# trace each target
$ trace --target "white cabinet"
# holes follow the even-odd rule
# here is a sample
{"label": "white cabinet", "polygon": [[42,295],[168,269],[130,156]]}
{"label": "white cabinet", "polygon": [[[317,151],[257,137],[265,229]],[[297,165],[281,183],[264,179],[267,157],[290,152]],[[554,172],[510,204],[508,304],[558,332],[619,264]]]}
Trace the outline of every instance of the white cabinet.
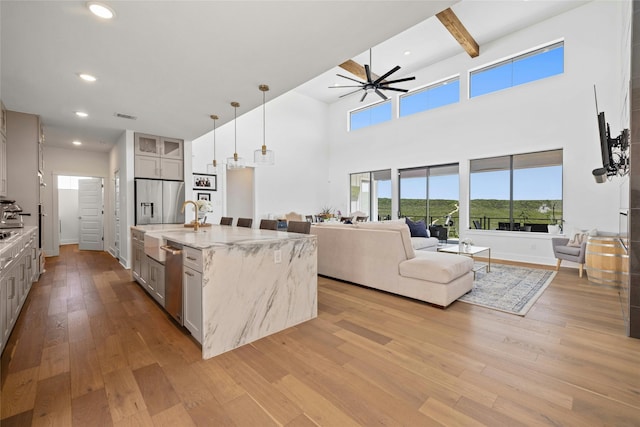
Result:
{"label": "white cabinet", "polygon": [[0,351],[3,349],[22,309],[32,285],[37,267],[34,263],[33,249],[38,249],[33,246],[38,228],[21,236],[2,249],[0,260],[2,267],[0,271]]}
{"label": "white cabinet", "polygon": [[140,178],[144,178],[178,180],[183,180],[183,148],[184,142],[182,140],[138,133],[134,133],[134,151],[135,155],[134,164],[134,169],[135,177]]}
{"label": "white cabinet", "polygon": [[132,275],[134,279],[139,283],[141,283],[142,269],[143,258],[147,258],[144,252],[144,233],[140,231],[136,230],[131,230],[131,243],[132,265]]}
{"label": "white cabinet", "polygon": [[165,306],[165,284],[164,265],[157,261],[147,256],[148,273],[147,288],[152,297],[163,307]]}
{"label": "white cabinet", "polygon": [[202,312],[202,269],[203,271],[202,251],[200,250],[185,246],[183,249],[183,319],[184,325],[198,342],[202,343],[202,331],[203,327]]}
{"label": "white cabinet", "polygon": [[202,343],[202,273],[185,266],[183,272],[183,306],[184,310],[183,315],[184,326],[189,330],[194,338],[200,343]]}

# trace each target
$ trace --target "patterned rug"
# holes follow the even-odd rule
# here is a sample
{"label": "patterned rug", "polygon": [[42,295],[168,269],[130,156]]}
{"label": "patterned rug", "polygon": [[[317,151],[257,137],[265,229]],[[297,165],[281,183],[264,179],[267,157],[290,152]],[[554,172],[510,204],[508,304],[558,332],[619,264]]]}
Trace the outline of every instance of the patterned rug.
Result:
{"label": "patterned rug", "polygon": [[555,277],[556,271],[497,264],[491,264],[491,272],[487,273],[485,269],[479,269],[484,263],[477,263],[473,269],[477,270],[472,291],[462,296],[458,300],[464,302],[518,315],[524,316]]}

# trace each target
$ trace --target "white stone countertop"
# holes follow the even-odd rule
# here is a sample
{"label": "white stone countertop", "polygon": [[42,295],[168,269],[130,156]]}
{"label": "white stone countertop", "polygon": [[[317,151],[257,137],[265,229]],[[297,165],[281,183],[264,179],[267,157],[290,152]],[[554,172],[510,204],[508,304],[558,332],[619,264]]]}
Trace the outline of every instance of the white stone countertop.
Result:
{"label": "white stone countertop", "polygon": [[221,246],[266,243],[270,241],[278,241],[315,238],[316,236],[297,233],[290,233],[281,231],[265,230],[233,226],[212,225],[209,227],[202,227],[196,232],[191,228],[184,227],[177,224],[154,224],[156,225],[133,226],[130,228],[140,230],[157,238],[160,237],[188,246],[199,249],[211,248],[217,246]]}

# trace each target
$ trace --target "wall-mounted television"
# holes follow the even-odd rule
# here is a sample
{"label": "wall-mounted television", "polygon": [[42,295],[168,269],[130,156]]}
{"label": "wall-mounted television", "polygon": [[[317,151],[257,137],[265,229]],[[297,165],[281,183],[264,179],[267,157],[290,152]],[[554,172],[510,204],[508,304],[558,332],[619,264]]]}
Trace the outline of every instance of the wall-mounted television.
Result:
{"label": "wall-mounted television", "polygon": [[609,142],[610,138],[610,129],[608,124],[605,119],[605,112],[599,112],[597,117],[598,121],[599,137],[603,167],[608,171],[614,166],[611,163],[612,155],[611,146]]}

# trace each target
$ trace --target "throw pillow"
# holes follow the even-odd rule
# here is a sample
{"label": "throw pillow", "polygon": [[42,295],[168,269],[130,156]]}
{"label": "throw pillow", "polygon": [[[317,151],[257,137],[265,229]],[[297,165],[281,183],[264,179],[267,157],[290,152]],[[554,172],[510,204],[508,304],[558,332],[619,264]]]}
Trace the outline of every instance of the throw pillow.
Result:
{"label": "throw pillow", "polygon": [[584,241],[586,241],[589,235],[588,233],[576,233],[573,237],[567,244],[567,246],[576,247],[580,247]]}
{"label": "throw pillow", "polygon": [[411,237],[423,237],[427,238],[430,237],[428,230],[427,230],[425,222],[422,220],[415,222],[412,221],[408,218],[406,218],[406,223],[410,231]]}

